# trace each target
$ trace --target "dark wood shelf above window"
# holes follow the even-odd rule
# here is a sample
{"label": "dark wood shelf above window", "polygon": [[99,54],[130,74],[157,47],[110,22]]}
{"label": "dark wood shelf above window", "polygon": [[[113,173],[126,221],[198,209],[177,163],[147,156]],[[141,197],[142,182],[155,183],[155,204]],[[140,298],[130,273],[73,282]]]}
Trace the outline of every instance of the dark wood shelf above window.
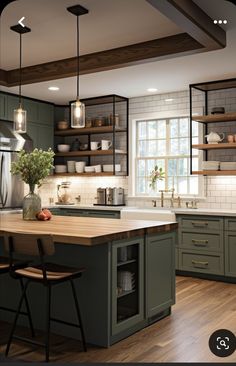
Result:
{"label": "dark wood shelf above window", "polygon": [[[59,152],[55,154],[55,157],[78,157],[85,156],[83,157],[90,156],[100,156],[113,155],[113,150],[86,150],[84,151],[77,151],[63,152]],[[119,155],[125,155],[128,153],[122,150],[117,150],[116,148],[115,153],[115,154]]]}
{"label": "dark wood shelf above window", "polygon": [[236,170],[221,170],[223,171],[219,170],[205,170],[201,171],[193,171],[192,174],[195,175],[200,175],[213,176],[220,175],[218,176],[232,175],[236,175]]}
{"label": "dark wood shelf above window", "polygon": [[[81,135],[98,134],[109,133],[113,133],[114,127],[112,126],[102,126],[100,127],[82,128],[72,129],[72,128],[65,130],[56,130],[55,132],[55,136],[74,136]],[[127,132],[127,129],[125,128],[119,127],[115,127],[115,132]]]}
{"label": "dark wood shelf above window", "polygon": [[232,112],[230,113],[220,114],[216,114],[197,116],[193,116],[192,119],[193,120],[198,122],[207,123],[223,122],[236,121],[236,112]]}
{"label": "dark wood shelf above window", "polygon": [[234,143],[227,143],[209,144],[193,144],[192,147],[193,149],[206,150],[223,149],[235,149],[236,147],[236,142]]}

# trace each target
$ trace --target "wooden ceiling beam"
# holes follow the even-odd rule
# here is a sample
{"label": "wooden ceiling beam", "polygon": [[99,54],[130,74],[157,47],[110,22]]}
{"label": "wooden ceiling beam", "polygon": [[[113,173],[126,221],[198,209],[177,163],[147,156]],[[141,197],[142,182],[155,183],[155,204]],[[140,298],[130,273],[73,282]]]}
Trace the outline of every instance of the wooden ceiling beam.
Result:
{"label": "wooden ceiling beam", "polygon": [[213,21],[194,1],[190,0],[145,0],[149,3],[156,9],[166,16],[182,29],[185,33],[186,32],[193,38],[204,46],[204,51],[208,51],[223,48],[226,46],[226,32],[222,28],[217,25],[213,23]]}
{"label": "wooden ceiling beam", "polygon": [[[123,67],[157,60],[161,58],[169,58],[178,55],[195,52],[203,47],[190,36],[186,33],[179,34],[149,41],[95,53],[80,56],[80,75],[115,69]],[[77,72],[77,57],[70,58],[37,65],[26,67],[22,69],[22,84],[29,84],[39,82],[46,81],[75,76]],[[5,80],[3,76],[3,80],[8,87],[19,85],[19,69],[16,69],[5,72]]]}
{"label": "wooden ceiling beam", "polygon": [[0,85],[4,86],[8,86],[8,76],[7,71],[6,71],[2,69],[0,69]]}

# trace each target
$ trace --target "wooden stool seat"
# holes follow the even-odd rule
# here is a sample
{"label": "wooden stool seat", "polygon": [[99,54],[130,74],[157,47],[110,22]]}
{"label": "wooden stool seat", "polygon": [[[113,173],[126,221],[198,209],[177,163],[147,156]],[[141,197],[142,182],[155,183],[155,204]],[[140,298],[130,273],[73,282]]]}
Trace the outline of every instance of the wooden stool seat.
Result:
{"label": "wooden stool seat", "polygon": [[[19,278],[22,282],[23,288],[23,292],[19,302],[14,321],[7,345],[5,355],[7,356],[13,339],[44,347],[45,349],[45,358],[47,363],[49,360],[50,321],[52,321],[79,328],[81,333],[81,337],[84,351],[87,351],[85,338],[76,290],[73,280],[79,278],[85,270],[84,268],[75,268],[53,263],[48,263],[44,260],[46,256],[52,256],[55,252],[55,247],[52,236],[48,234],[41,235],[12,232],[3,232],[4,237],[5,247],[9,254],[9,273],[14,278]],[[26,296],[27,288],[31,282],[35,282],[44,286],[46,291],[46,324],[45,341],[44,343],[40,343],[27,338],[15,335],[15,331],[17,323],[18,317],[20,313],[23,301]],[[54,285],[67,281],[70,284],[74,301],[75,310],[77,315],[77,323],[73,323],[52,317],[51,314],[51,290]],[[14,265],[15,258],[14,257],[15,254],[33,257],[37,260],[37,263],[28,265],[28,264],[23,268],[19,268]],[[3,262],[3,266],[7,264]],[[23,286],[23,279],[25,283]]]}
{"label": "wooden stool seat", "polygon": [[[0,257],[0,274],[9,272],[10,264],[10,262],[9,257],[1,256]],[[28,262],[23,262],[19,260],[14,260],[13,262],[13,266],[16,268],[23,268],[28,265]]]}
{"label": "wooden stool seat", "polygon": [[[68,280],[69,278],[78,277],[86,270],[84,268],[78,269],[79,268],[68,267],[61,265],[53,263],[45,263],[44,266],[45,266],[47,279],[49,281],[57,281]],[[43,279],[42,265],[39,265],[35,266],[27,267],[25,268],[16,270],[15,273],[20,275],[23,277],[31,279],[38,280],[42,281]]]}

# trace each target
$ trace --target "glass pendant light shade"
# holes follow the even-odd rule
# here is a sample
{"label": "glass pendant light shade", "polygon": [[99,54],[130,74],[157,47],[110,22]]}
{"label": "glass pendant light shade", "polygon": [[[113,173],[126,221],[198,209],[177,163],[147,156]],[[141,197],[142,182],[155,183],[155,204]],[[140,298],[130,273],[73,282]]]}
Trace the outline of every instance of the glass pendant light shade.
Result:
{"label": "glass pendant light shade", "polygon": [[14,111],[14,131],[18,132],[19,133],[26,133],[26,129],[27,115],[27,111],[23,109],[21,105],[19,105],[19,108],[15,110]]}
{"label": "glass pendant light shade", "polygon": [[84,128],[85,126],[85,104],[79,101],[79,99],[78,98],[75,102],[71,103],[71,127],[74,128]]}

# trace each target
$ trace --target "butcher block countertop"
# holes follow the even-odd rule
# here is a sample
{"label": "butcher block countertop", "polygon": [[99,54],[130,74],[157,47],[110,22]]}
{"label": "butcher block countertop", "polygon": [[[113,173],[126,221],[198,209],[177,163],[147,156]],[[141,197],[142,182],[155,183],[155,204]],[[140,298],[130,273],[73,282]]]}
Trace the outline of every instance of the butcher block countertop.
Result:
{"label": "butcher block countertop", "polygon": [[169,232],[177,229],[177,223],[173,222],[154,221],[132,220],[97,218],[62,216],[55,216],[49,221],[24,221],[22,218],[22,214],[6,214],[0,216],[0,236],[3,231],[21,232],[28,233],[49,234],[53,235],[54,241],[61,243],[75,244],[91,246],[108,242],[115,240],[119,240],[131,238],[137,236],[142,236],[146,234],[152,234]]}

